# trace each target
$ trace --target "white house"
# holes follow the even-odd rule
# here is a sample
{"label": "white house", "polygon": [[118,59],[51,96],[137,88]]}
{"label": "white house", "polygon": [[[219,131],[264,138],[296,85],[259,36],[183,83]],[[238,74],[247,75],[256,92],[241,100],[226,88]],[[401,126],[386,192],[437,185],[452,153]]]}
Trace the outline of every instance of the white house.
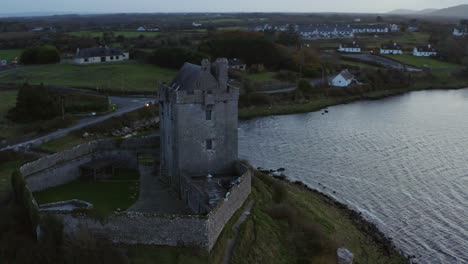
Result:
{"label": "white house", "polygon": [[200,23],[193,22],[192,25],[194,27],[200,27],[203,25]]}
{"label": "white house", "polygon": [[425,57],[436,56],[437,54],[437,50],[434,48],[433,48],[431,44],[426,45],[428,46],[415,47],[413,51],[413,55],[419,57]]}
{"label": "white house", "polygon": [[146,28],[142,26],[141,26],[137,28],[137,31],[140,32],[145,32],[146,30]]}
{"label": "white house", "polygon": [[454,28],[452,35],[456,37],[461,37],[468,36],[468,27],[464,27],[466,28]]}
{"label": "white house", "polygon": [[388,44],[382,44],[380,50],[380,54],[389,54],[398,55],[403,54],[403,50],[401,46],[395,42],[394,43]]}
{"label": "white house", "polygon": [[66,59],[62,60],[62,63],[75,64],[79,65],[86,64],[102,63],[109,62],[113,62],[124,61],[129,59],[129,52],[124,52],[119,49],[114,48],[110,48],[106,46],[106,47],[80,49],[78,49],[73,57]]}
{"label": "white house", "polygon": [[228,61],[230,70],[231,69],[243,71],[245,71],[247,67],[245,63],[240,60],[240,59],[235,58],[233,59],[229,59]]}
{"label": "white house", "polygon": [[409,31],[414,32],[419,31],[419,27],[416,25],[410,25],[407,27],[407,31]]}
{"label": "white house", "polygon": [[357,82],[354,76],[346,69],[342,71],[339,74],[334,77],[330,79],[329,84],[330,86],[339,87],[346,87],[352,84]]}
{"label": "white house", "polygon": [[353,43],[340,44],[339,48],[338,49],[339,52],[354,53],[359,53],[361,52],[361,48],[359,44],[358,45],[356,41],[351,42]]}
{"label": "white house", "polygon": [[390,24],[390,31],[392,32],[396,32],[400,31],[400,27],[396,24]]}
{"label": "white house", "polygon": [[7,66],[7,60],[0,60],[0,66]]}

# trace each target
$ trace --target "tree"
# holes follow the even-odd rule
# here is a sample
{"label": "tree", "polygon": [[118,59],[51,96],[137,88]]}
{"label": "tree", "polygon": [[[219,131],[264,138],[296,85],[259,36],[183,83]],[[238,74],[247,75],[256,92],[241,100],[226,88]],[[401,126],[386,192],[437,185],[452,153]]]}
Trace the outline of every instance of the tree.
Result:
{"label": "tree", "polygon": [[160,48],[153,52],[152,56],[150,56],[149,60],[150,62],[159,66],[179,69],[185,62],[189,62],[195,64],[199,64],[202,59],[206,57],[205,55],[199,52],[183,48]]}
{"label": "tree", "polygon": [[20,59],[21,63],[26,64],[24,65],[35,64],[50,64],[60,62],[60,54],[56,47],[48,45],[26,49],[21,55]]}
{"label": "tree", "polygon": [[7,116],[10,120],[18,122],[25,122],[41,120],[47,120],[61,115],[61,110],[60,101],[51,94],[47,88],[42,85],[33,87],[25,83],[19,90],[15,107],[9,110]]}
{"label": "tree", "polygon": [[376,19],[376,21],[380,23],[381,22],[383,22],[383,18],[381,16],[377,16]]}

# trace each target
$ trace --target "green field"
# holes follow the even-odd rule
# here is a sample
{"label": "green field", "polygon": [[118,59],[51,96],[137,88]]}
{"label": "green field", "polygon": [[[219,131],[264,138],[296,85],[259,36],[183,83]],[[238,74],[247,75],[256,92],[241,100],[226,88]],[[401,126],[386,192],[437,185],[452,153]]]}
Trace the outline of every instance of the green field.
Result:
{"label": "green field", "polygon": [[[159,36],[161,32],[148,32],[128,31],[112,31],[115,37],[121,35],[127,38],[136,38],[142,35],[146,37],[152,37]],[[100,31],[80,31],[76,32],[72,32],[68,33],[69,35],[79,37],[92,37],[90,38],[103,37],[104,32]]]}
{"label": "green field", "polygon": [[268,81],[272,81],[276,80],[275,77],[276,72],[264,72],[260,73],[256,73],[248,74],[247,77],[249,80],[254,81],[261,82]]}
{"label": "green field", "polygon": [[138,199],[139,185],[139,175],[138,171],[123,169],[119,169],[111,179],[104,181],[82,180],[82,179],[60,186],[50,188],[33,194],[39,204],[44,204],[74,199],[78,199],[92,203],[97,214],[101,216],[109,216],[119,209],[122,211],[127,209]]}
{"label": "green field", "polygon": [[155,66],[149,64],[131,63],[115,63],[111,64],[105,64],[81,66],[75,65],[66,65],[58,64],[34,66],[29,66],[21,68],[16,71],[12,71],[5,73],[0,73],[0,82],[28,82],[31,84],[59,85],[89,87],[93,88],[129,91],[156,91],[159,81],[169,82],[176,76],[176,71]]}
{"label": "green field", "polygon": [[23,49],[0,49],[0,60],[12,60],[20,57],[22,52],[23,52]]}
{"label": "green field", "polygon": [[461,68],[461,66],[456,64],[440,61],[433,58],[427,57],[418,57],[414,56],[411,54],[405,54],[401,55],[384,55],[387,57],[401,62],[408,65],[419,67],[424,67],[432,69],[452,69]]}
{"label": "green field", "polygon": [[0,141],[4,138],[8,138],[13,136],[16,132],[15,128],[12,126],[11,122],[6,119],[6,113],[7,115],[9,109],[13,108],[16,104],[16,98],[18,91],[16,90],[3,90],[5,91],[0,90]]}

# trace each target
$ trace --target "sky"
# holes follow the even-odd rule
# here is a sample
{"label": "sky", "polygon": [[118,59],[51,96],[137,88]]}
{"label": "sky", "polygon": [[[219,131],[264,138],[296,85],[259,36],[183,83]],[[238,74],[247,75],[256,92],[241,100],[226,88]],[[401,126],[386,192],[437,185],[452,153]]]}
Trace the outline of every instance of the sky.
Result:
{"label": "sky", "polygon": [[56,12],[87,13],[152,12],[347,12],[374,13],[387,12],[396,9],[411,9],[442,8],[462,4],[468,4],[468,0],[352,0],[261,0],[0,0],[0,13]]}

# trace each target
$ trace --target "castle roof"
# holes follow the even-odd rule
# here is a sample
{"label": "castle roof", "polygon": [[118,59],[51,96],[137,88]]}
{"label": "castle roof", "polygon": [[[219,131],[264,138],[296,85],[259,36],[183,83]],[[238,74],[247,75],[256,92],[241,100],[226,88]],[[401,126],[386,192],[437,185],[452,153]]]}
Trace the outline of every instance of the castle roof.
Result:
{"label": "castle roof", "polygon": [[175,78],[171,83],[170,86],[175,89],[180,90],[192,90],[191,88],[199,77],[200,77],[203,72],[203,70],[201,66],[196,65],[189,63],[185,63]]}

